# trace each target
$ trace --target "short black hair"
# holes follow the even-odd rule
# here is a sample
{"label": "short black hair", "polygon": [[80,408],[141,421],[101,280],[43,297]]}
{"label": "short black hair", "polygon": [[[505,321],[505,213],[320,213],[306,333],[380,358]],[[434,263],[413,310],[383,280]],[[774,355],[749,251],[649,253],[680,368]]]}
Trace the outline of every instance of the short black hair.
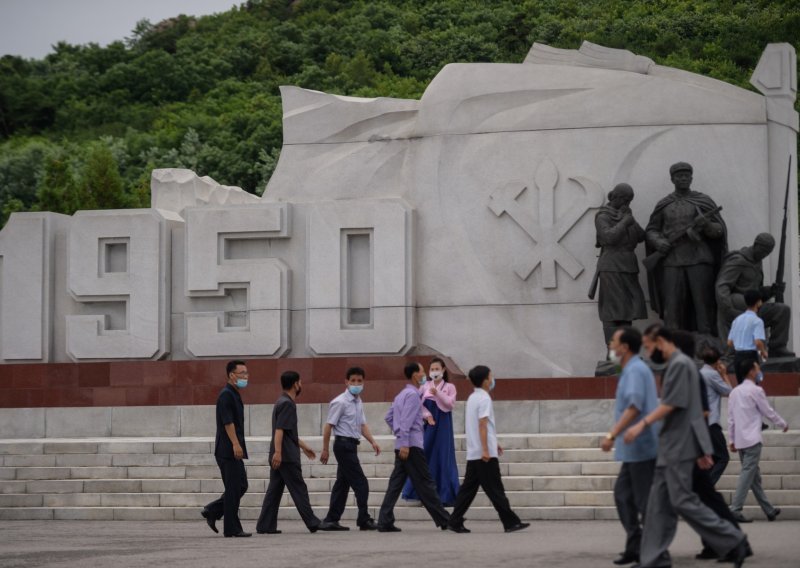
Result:
{"label": "short black hair", "polygon": [[707,346],[702,349],[700,356],[704,363],[709,365],[713,365],[719,361],[721,356],[719,350],[712,346]]}
{"label": "short black hair", "polygon": [[758,302],[762,300],[762,296],[760,291],[756,290],[748,290],[744,292],[744,297],[745,303],[748,308],[754,307]]}
{"label": "short black hair", "polygon": [[366,378],[366,375],[364,371],[361,367],[354,366],[346,370],[346,380],[350,380],[351,376],[358,375],[363,376],[361,377]]}
{"label": "short black hair", "polygon": [[622,332],[619,337],[619,342],[627,345],[630,350],[634,354],[638,354],[641,348],[642,342],[642,335],[636,328],[629,326],[619,328]]}
{"label": "short black hair", "polygon": [[414,373],[418,372],[420,368],[420,364],[413,361],[406,364],[404,368],[404,374],[407,379],[411,379]]}
{"label": "short black hair", "polygon": [[449,372],[447,368],[446,364],[442,358],[438,357],[434,357],[431,361],[431,365],[435,363],[439,363],[443,369],[443,373],[442,378],[445,382],[449,382]]}
{"label": "short black hair", "polygon": [[651,339],[655,339],[659,330],[663,327],[661,323],[653,323],[646,328],[643,333],[643,336],[649,337]]}
{"label": "short black hair", "polygon": [[746,358],[738,363],[738,372],[740,377],[745,377],[749,374],[758,361],[754,358]]}
{"label": "short black hair", "polygon": [[245,361],[239,360],[232,360],[227,363],[226,368],[226,377],[227,377],[236,370],[237,367],[241,365],[244,366],[246,365]]}
{"label": "short black hair", "polygon": [[485,380],[489,375],[491,371],[487,366],[479,365],[474,367],[470,370],[468,374],[469,378],[472,383],[476,388],[480,388]]}
{"label": "short black hair", "polygon": [[285,391],[291,389],[294,384],[300,380],[300,376],[298,372],[289,370],[282,373],[280,378],[282,389]]}
{"label": "short black hair", "polygon": [[670,329],[665,327],[658,327],[653,333],[654,338],[662,338],[667,341],[671,343],[675,342],[674,336],[674,332]]}
{"label": "short black hair", "polygon": [[692,333],[684,330],[675,330],[673,333],[673,343],[686,355],[691,358],[694,358],[696,353],[696,346],[695,339]]}

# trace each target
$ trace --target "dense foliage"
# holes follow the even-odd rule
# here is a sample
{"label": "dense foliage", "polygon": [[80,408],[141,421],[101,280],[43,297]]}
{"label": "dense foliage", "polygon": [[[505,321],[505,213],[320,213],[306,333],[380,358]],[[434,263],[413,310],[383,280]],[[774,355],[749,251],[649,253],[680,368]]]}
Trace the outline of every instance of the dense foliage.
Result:
{"label": "dense foliage", "polygon": [[128,39],[107,46],[58,44],[42,61],[6,56],[0,59],[0,224],[15,210],[49,210],[69,213],[81,209],[148,206],[150,170],[157,167],[187,167],[222,183],[261,193],[274,168],[281,145],[281,106],[278,85],[286,84],[348,95],[417,98],[441,67],[450,62],[521,62],[535,40],[557,47],[577,48],[584,39],[607,46],[625,48],[664,64],[710,76],[745,87],[766,43],[784,41],[800,46],[800,5],[794,0],[309,0],[251,0],[223,14],[197,18],[181,16],[156,24],[141,21]]}

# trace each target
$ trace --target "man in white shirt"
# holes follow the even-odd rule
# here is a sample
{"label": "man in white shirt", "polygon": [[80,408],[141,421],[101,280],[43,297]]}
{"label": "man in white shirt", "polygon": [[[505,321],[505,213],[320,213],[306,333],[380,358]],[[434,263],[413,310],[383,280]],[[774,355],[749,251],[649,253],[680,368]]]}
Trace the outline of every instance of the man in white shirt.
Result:
{"label": "man in white shirt", "polygon": [[770,522],[774,521],[781,511],[769,502],[762,488],[759,464],[762,446],[762,416],[768,419],[785,432],[788,431],[788,424],[769,404],[764,391],[756,382],[761,372],[759,364],[752,358],[741,362],[738,370],[745,379],[729,394],[728,423],[730,446],[731,451],[738,451],[742,466],[735,493],[730,508],[738,522],[750,522],[741,513],[748,491],[752,489],[755,497]]}
{"label": "man in white shirt", "polygon": [[465,421],[465,428],[467,447],[467,467],[465,477],[460,487],[447,529],[459,533],[467,533],[471,531],[464,526],[464,516],[476,496],[479,486],[483,489],[497,511],[506,532],[513,532],[527,528],[531,523],[522,523],[519,518],[511,509],[502,482],[498,458],[502,453],[502,449],[497,442],[494,414],[490,392],[494,387],[495,382],[490,369],[480,364],[469,371],[468,376],[475,389],[468,399],[466,406]]}

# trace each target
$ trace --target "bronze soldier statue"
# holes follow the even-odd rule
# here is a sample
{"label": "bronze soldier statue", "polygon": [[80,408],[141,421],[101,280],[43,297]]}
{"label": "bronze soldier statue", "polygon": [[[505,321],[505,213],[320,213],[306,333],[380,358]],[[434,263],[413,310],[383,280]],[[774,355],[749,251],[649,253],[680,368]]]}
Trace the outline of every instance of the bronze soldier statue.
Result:
{"label": "bronze soldier statue", "polygon": [[656,204],[646,229],[646,266],[648,270],[652,307],[662,318],[666,328],[690,330],[706,335],[716,335],[716,311],[714,284],[723,257],[727,252],[727,229],[717,206],[709,196],[691,189],[693,168],[689,163],[679,162],[669,168],[675,191]]}
{"label": "bronze soldier statue", "polygon": [[794,353],[787,349],[791,316],[790,307],[782,303],[767,303],[767,301],[785,289],[785,283],[776,283],[771,286],[763,286],[764,279],[762,265],[762,260],[772,252],[775,246],[775,240],[769,233],[760,233],[755,239],[753,245],[730,253],[725,258],[716,281],[716,299],[718,307],[718,325],[721,337],[726,338],[733,319],[746,310],[744,292],[748,290],[757,290],[761,292],[764,303],[758,313],[769,332],[768,351],[770,358],[779,357],[793,357]]}
{"label": "bronze soldier statue", "polygon": [[595,217],[596,237],[596,247],[601,249],[597,267],[597,277],[599,288],[598,306],[599,316],[602,322],[606,346],[617,328],[631,325],[633,320],[647,318],[647,313],[644,295],[638,280],[639,267],[634,251],[638,244],[644,240],[645,232],[635,220],[630,207],[634,194],[632,187],[625,183],[619,183],[608,195],[608,204],[600,208]]}

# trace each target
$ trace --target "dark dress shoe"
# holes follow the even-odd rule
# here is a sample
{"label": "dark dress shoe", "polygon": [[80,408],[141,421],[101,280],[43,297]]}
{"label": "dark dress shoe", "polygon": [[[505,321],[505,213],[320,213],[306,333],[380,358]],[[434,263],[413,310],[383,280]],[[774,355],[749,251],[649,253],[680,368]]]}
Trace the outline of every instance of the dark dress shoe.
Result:
{"label": "dark dress shoe", "polygon": [[387,525],[383,526],[379,525],[377,527],[378,532],[401,532],[400,528],[392,524],[393,525]]}
{"label": "dark dress shoe", "polygon": [[324,531],[350,531],[349,527],[342,526],[339,522],[333,521],[332,522],[328,521],[324,521],[318,526],[319,530]]}
{"label": "dark dress shoe", "polygon": [[741,568],[746,558],[752,554],[752,550],[750,549],[747,537],[745,536],[734,548],[723,557],[718,560],[718,562],[733,563],[735,568]]}
{"label": "dark dress shoe", "polygon": [[377,530],[377,526],[374,520],[370,519],[369,520],[359,526],[360,531],[372,531]]}
{"label": "dark dress shoe", "polygon": [[732,515],[735,520],[739,523],[749,523],[753,522],[752,519],[749,519],[743,516],[744,515],[740,512],[732,512]]}
{"label": "dark dress shoe", "polygon": [[612,561],[615,565],[622,565],[631,564],[639,561],[639,556],[635,554],[631,554],[621,553],[619,557]]}
{"label": "dark dress shoe", "polygon": [[205,518],[208,525],[215,534],[219,532],[215,524],[216,520],[215,518],[211,516],[209,511],[205,508],[201,511],[201,515]]}
{"label": "dark dress shoe", "polygon": [[520,522],[515,525],[505,529],[505,532],[508,533],[519,531],[529,527],[531,523],[524,523]]}
{"label": "dark dress shoe", "polygon": [[244,537],[251,537],[253,533],[243,532],[245,531],[240,531],[240,532],[233,534],[229,535],[227,534],[223,536],[228,537],[235,537],[239,538]]}
{"label": "dark dress shoe", "polygon": [[263,531],[258,530],[257,533],[260,534],[282,534],[282,531],[277,529],[273,530],[269,530]]}
{"label": "dark dress shoe", "polygon": [[451,531],[456,533],[463,534],[470,533],[471,531],[462,525],[457,526],[453,526],[449,525],[446,528]]}
{"label": "dark dress shoe", "polygon": [[771,522],[775,521],[780,514],[782,509],[775,507],[772,514],[768,514],[767,517],[768,521]]}
{"label": "dark dress shoe", "polygon": [[695,556],[696,559],[705,560],[716,559],[720,558],[717,552],[711,548],[705,546],[702,551]]}

